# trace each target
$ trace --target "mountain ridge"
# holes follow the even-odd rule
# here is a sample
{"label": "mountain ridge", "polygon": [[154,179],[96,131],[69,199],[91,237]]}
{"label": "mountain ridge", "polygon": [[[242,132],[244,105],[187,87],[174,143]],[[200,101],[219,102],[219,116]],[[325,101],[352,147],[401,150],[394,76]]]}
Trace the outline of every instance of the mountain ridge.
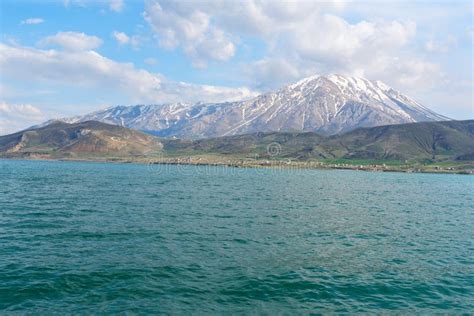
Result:
{"label": "mountain ridge", "polygon": [[277,132],[237,135],[191,141],[181,140],[163,140],[164,150],[184,154],[196,152],[210,152],[224,154],[255,154],[261,157],[272,157],[273,153],[268,152],[268,146],[276,145],[278,150],[278,158],[290,158],[299,160],[316,159],[350,159],[395,160],[444,161],[449,160],[453,161],[460,160],[472,161],[474,156],[474,120],[459,121],[422,122],[359,128],[339,135],[325,136],[312,132]]}
{"label": "mountain ridge", "polygon": [[426,121],[437,121],[450,119],[432,111],[418,102],[379,81],[372,81],[362,78],[337,75],[308,77],[272,92],[268,92],[246,101],[211,103],[189,103],[183,102],[153,105],[116,106],[84,115],[60,120],[70,123],[82,121],[94,120],[144,131],[158,136],[196,139],[261,132],[284,131],[312,131],[328,135],[336,134],[363,127]]}
{"label": "mountain ridge", "polygon": [[121,157],[125,159],[149,159],[157,156],[180,157],[189,157],[203,155],[215,157],[238,157],[246,159],[250,157],[281,159],[295,159],[299,161],[312,160],[345,159],[352,161],[362,159],[386,161],[390,160],[403,161],[407,160],[433,162],[474,161],[474,120],[456,121],[424,122],[361,128],[338,135],[326,136],[311,132],[275,132],[246,134],[196,140],[176,139],[162,139],[126,128],[93,121],[81,122],[72,124],[57,122],[42,128],[28,130],[0,137],[0,157],[8,158],[23,157],[64,158],[83,157],[92,159],[96,157]]}

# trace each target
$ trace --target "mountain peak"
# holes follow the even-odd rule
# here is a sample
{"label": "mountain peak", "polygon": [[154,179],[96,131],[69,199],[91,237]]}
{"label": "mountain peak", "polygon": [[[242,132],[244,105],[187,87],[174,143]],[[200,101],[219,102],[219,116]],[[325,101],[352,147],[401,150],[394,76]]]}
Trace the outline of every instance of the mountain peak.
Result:
{"label": "mountain peak", "polygon": [[92,120],[148,131],[160,136],[175,136],[183,138],[201,138],[259,132],[288,131],[313,131],[325,134],[334,134],[348,131],[360,127],[369,127],[383,125],[442,120],[449,119],[430,110],[411,98],[379,81],[373,81],[362,78],[337,74],[324,76],[318,75],[307,77],[274,92],[270,92],[245,101],[216,103],[179,103],[152,105],[119,106],[99,111],[80,117],[65,119],[69,123]]}
{"label": "mountain peak", "polygon": [[331,74],[329,75],[315,75],[304,78],[295,83],[288,86],[291,89],[308,85],[321,85],[325,83],[330,82],[336,85],[343,90],[349,89],[361,91],[380,90],[384,91],[394,90],[386,84],[379,80],[373,81],[360,77],[343,75],[339,74]]}
{"label": "mountain peak", "polygon": [[338,74],[331,74],[329,75],[316,75],[304,78],[293,84],[291,84],[281,89],[281,91],[290,90],[294,91],[313,90],[322,87],[326,87],[329,91],[332,88],[337,87],[338,91],[335,92],[345,95],[349,98],[355,98],[357,99],[374,97],[382,100],[387,93],[395,90],[386,84],[380,81],[372,81],[361,77],[349,76]]}

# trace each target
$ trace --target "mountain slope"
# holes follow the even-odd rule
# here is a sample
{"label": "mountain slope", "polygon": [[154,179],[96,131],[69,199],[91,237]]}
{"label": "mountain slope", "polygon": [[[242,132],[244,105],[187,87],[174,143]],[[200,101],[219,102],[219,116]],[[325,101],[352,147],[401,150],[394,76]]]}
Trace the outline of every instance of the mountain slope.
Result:
{"label": "mountain slope", "polygon": [[36,129],[32,129],[0,137],[0,153],[8,157],[16,157],[36,155],[71,156],[82,155],[106,155],[129,156],[143,155],[161,150],[162,145],[157,138],[140,132],[125,128],[93,121],[70,124],[59,122],[55,122],[47,126]]}
{"label": "mountain slope", "polygon": [[263,95],[233,107],[226,108],[224,113],[216,113],[211,120],[214,126],[220,126],[216,130],[223,131],[222,136],[257,132],[282,131],[313,131],[325,134],[334,134],[354,129],[360,127],[446,119],[425,108],[413,100],[378,82],[373,82],[363,79],[334,75],[327,77],[311,77],[277,91]]}
{"label": "mountain slope", "polygon": [[358,129],[336,137],[330,137],[320,148],[336,157],[353,158],[384,159],[393,159],[397,160],[414,159],[420,160],[425,159],[436,161],[454,159],[459,159],[463,156],[474,153],[474,120],[462,121],[426,122],[397,125],[392,125]]}
{"label": "mountain slope", "polygon": [[435,113],[412,99],[378,81],[371,81],[360,78],[337,75],[310,77],[276,91],[264,94],[247,101],[208,104],[200,103],[194,104],[182,103],[155,105],[118,106],[81,116],[62,120],[70,123],[82,121],[94,120],[149,132],[164,137],[173,136],[190,139],[224,136],[261,132],[286,131],[312,131],[330,135],[348,131],[361,127],[365,127],[426,121],[435,121],[449,119]]}
{"label": "mountain slope", "polygon": [[[474,120],[462,121],[426,122],[383,126],[357,129],[344,134],[325,137],[312,132],[300,133],[260,133],[245,135],[240,135],[193,141],[171,140],[163,140],[164,151],[185,154],[190,154],[202,152],[224,154],[247,154],[251,156],[256,154],[261,157],[308,159],[336,159],[340,158],[351,159],[402,160],[428,160],[432,161],[457,160],[474,160]],[[277,148],[277,152],[268,151],[269,147]]]}
{"label": "mountain slope", "polygon": [[257,133],[196,140],[170,139],[162,139],[126,128],[91,121],[71,124],[56,122],[48,126],[0,137],[0,157],[33,157],[37,156],[54,158],[71,157],[125,157],[123,158],[164,156],[177,157],[189,157],[195,155],[222,156],[255,158],[296,159],[294,160],[347,159],[437,161],[474,161],[474,120],[461,121],[425,122],[383,126],[357,129],[340,135],[323,136],[313,132],[283,132]]}

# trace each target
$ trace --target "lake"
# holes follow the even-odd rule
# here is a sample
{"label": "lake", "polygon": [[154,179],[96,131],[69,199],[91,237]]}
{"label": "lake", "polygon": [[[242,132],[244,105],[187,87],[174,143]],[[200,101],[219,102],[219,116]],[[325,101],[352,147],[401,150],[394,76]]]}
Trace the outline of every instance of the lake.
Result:
{"label": "lake", "polygon": [[474,177],[458,175],[381,173],[360,171],[243,169],[219,167],[37,161],[16,161],[0,160],[0,311],[26,313],[116,313],[213,314],[217,313],[298,314],[334,312],[473,312],[474,306]]}

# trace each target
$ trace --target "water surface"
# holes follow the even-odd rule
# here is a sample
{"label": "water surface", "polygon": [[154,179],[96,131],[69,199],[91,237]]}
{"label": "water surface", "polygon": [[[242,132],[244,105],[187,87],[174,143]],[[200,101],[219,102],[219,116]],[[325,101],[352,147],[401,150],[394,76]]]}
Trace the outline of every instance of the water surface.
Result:
{"label": "water surface", "polygon": [[423,174],[374,173],[351,171],[240,169],[188,166],[154,166],[122,164],[0,160],[0,311],[40,313],[115,313],[119,312],[156,313],[240,313],[381,312],[387,311],[422,312],[469,312],[474,310],[474,178],[469,176]]}

